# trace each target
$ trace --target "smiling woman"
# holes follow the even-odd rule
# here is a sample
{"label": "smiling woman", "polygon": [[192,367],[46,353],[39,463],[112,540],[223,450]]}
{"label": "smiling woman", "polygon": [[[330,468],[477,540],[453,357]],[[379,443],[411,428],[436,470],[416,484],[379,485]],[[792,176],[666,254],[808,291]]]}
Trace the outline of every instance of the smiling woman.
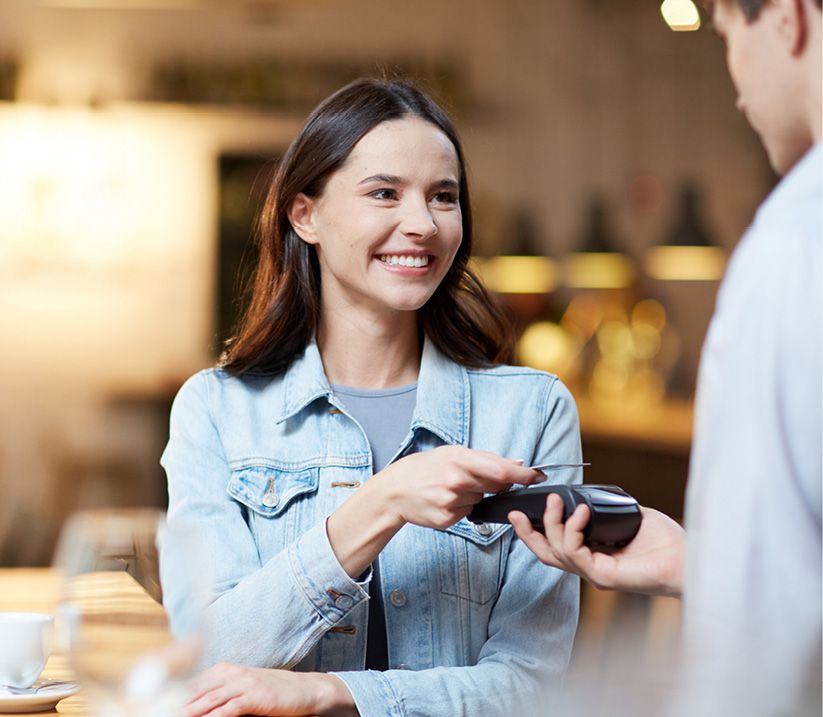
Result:
{"label": "smiling woman", "polygon": [[[354,165],[358,154],[379,153],[378,138],[384,147],[393,135],[400,134],[404,152],[398,143],[392,161],[417,158],[419,165],[428,159],[406,125],[426,125],[416,133],[437,144],[435,155],[444,166],[445,176],[430,178],[435,206],[443,202],[463,234],[452,262],[441,262],[442,280],[420,314],[421,327],[444,354],[465,365],[476,366],[513,360],[513,340],[510,324],[467,265],[472,245],[472,216],[461,144],[453,127],[443,110],[424,94],[402,83],[355,82],[331,96],[314,111],[288,150],[267,195],[256,229],[260,256],[251,301],[236,338],[229,345],[223,368],[237,375],[250,370],[274,374],[281,372],[316,332],[320,318],[320,267],[317,254],[297,232],[288,213],[321,200],[325,186],[342,167],[348,180],[359,186],[347,189],[386,207],[397,204],[405,182],[412,179],[387,170],[389,158],[381,171],[371,172]],[[374,129],[380,134],[360,148],[359,143]]]}
{"label": "smiling woman", "polygon": [[[458,178],[461,170],[455,149],[448,137],[436,126],[422,119],[410,117],[383,122],[370,131],[357,143],[345,163],[329,177],[319,198],[299,193],[288,212],[291,225],[304,242],[315,247],[321,270],[321,303],[332,313],[356,300],[378,313],[390,308],[398,312],[397,319],[416,323],[415,312],[430,299],[453,264],[463,236]],[[321,333],[326,315],[321,313]]]}
{"label": "smiling woman", "polygon": [[[456,133],[442,110],[422,92],[401,82],[362,80],[345,87],[315,109],[283,158],[259,220],[260,256],[251,304],[221,367],[197,374],[182,387],[172,412],[170,440],[162,461],[169,478],[169,522],[192,524],[211,555],[218,593],[207,612],[209,663],[228,662],[206,671],[198,681],[188,715],[292,714],[501,715],[542,713],[567,664],[577,620],[578,584],[575,577],[543,568],[506,525],[474,525],[465,518],[483,495],[546,480],[531,464],[580,462],[580,441],[575,406],[566,388],[553,375],[500,364],[511,354],[505,319],[467,266],[471,243],[471,213],[462,151]],[[186,599],[173,574],[162,585],[169,606]],[[559,474],[564,482],[580,482],[579,469]]]}

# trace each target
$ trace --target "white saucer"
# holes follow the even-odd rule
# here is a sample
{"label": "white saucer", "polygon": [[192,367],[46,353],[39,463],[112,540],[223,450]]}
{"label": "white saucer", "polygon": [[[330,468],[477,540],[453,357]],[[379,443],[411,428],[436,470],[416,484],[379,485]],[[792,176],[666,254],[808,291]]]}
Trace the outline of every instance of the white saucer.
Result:
{"label": "white saucer", "polygon": [[0,686],[0,713],[24,713],[39,712],[53,709],[59,701],[77,693],[79,689],[79,685],[75,681],[51,687],[44,687],[35,693],[19,695],[13,694]]}

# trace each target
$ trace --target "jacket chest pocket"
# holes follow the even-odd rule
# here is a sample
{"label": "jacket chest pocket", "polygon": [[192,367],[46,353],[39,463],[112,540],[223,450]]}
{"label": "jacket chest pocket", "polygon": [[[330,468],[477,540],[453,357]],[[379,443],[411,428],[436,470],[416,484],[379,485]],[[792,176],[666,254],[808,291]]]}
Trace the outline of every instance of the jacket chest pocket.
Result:
{"label": "jacket chest pocket", "polygon": [[453,596],[478,604],[484,604],[496,597],[499,592],[510,538],[510,526],[485,524],[477,526],[464,519],[444,531],[432,531],[438,543],[437,552],[439,563],[440,590],[444,594]]}
{"label": "jacket chest pocket", "polygon": [[263,563],[315,524],[316,503],[315,498],[319,482],[319,467],[292,468],[267,464],[242,466],[233,470],[227,488],[228,494],[247,509],[248,520]]}

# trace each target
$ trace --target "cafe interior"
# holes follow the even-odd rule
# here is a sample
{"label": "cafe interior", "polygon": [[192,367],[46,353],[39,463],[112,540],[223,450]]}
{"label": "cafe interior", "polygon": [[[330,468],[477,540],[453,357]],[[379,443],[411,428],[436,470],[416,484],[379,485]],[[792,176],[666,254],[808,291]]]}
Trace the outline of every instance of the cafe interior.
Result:
{"label": "cafe interior", "polygon": [[[158,461],[167,440],[170,403],[186,378],[218,360],[243,305],[242,286],[253,262],[252,224],[266,182],[308,112],[325,96],[362,75],[410,78],[431,93],[452,115],[464,141],[475,215],[474,268],[506,306],[517,330],[517,362],[559,375],[578,404],[586,483],[621,485],[641,502],[681,520],[687,479],[697,363],[727,259],[757,206],[776,180],[755,134],[737,110],[720,40],[712,34],[705,12],[690,1],[596,0],[467,0],[382,3],[366,0],[4,0],[0,7],[0,574],[23,568],[48,569],[68,515],[88,508],[166,507],[166,479]],[[621,619],[639,655],[677,639],[679,601],[612,594],[584,586],[578,642],[606,657]]]}

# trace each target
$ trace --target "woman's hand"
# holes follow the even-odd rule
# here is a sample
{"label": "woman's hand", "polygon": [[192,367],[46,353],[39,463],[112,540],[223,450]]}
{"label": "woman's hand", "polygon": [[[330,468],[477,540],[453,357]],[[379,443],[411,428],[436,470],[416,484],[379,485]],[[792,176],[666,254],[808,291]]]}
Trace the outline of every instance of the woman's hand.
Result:
{"label": "woman's hand", "polygon": [[544,564],[556,567],[579,575],[601,590],[614,590],[680,597],[682,590],[685,532],[679,524],[664,514],[651,508],[641,507],[643,519],[638,534],[626,547],[610,552],[591,551],[583,542],[583,530],[591,515],[586,505],[579,505],[566,522],[562,524],[563,504],[559,496],[550,494],[544,515],[545,536],[533,529],[527,517],[522,512],[512,512],[508,516],[518,536]]}
{"label": "woman's hand", "polygon": [[386,508],[400,524],[409,523],[421,526],[442,529],[450,526],[468,515],[476,503],[480,501],[485,493],[500,493],[515,484],[529,485],[546,481],[544,473],[524,467],[522,461],[501,457],[493,453],[456,446],[444,446],[433,450],[409,455],[388,466],[376,477],[383,494]]}
{"label": "woman's hand", "polygon": [[192,681],[192,695],[182,717],[238,717],[242,715],[254,715],[278,717],[303,717],[311,715],[357,716],[357,712],[352,697],[342,681],[332,675],[317,673],[298,673],[285,670],[254,668],[231,664],[218,664],[197,677]]}
{"label": "woman's hand", "polygon": [[546,475],[523,466],[522,461],[501,457],[492,453],[456,446],[445,446],[410,455],[391,464],[370,479],[328,518],[327,527],[330,544],[343,569],[352,577],[362,574],[393,536],[407,523],[434,528],[446,528],[466,516],[485,493],[498,493],[516,484],[528,485],[546,480]]}

